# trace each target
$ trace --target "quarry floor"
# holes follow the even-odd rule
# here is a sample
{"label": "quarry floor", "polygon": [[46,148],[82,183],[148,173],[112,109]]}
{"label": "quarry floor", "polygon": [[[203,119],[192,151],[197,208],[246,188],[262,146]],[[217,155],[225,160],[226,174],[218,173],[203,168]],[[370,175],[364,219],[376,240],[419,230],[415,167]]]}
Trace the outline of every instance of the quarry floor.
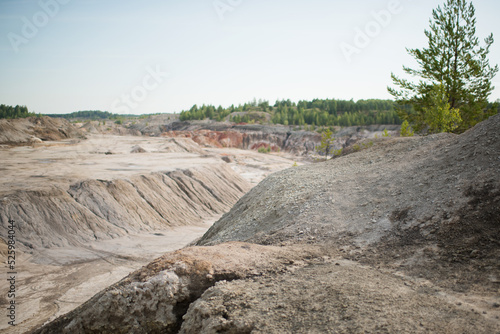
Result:
{"label": "quarry floor", "polygon": [[[220,164],[223,160],[252,185],[256,185],[269,174],[292,166],[296,162],[301,165],[300,158],[282,153],[264,154],[247,150],[204,148],[200,150],[173,152],[164,150],[166,138],[101,135],[92,135],[87,140],[75,141],[47,142],[34,146],[0,147],[0,196],[22,190],[40,190],[53,185],[68,186],[79,180],[127,178],[134,175],[188,168],[210,164]],[[70,247],[46,249],[34,249],[30,252],[17,252],[16,313],[16,327],[7,324],[5,307],[1,310],[0,333],[23,333],[72,310],[101,290],[167,252],[181,248],[200,237],[220,217],[214,216],[203,223],[192,226],[178,227],[98,242],[89,243],[86,247]],[[8,282],[3,276],[0,282],[1,299],[6,299],[3,292],[8,290]],[[146,153],[130,153],[137,145],[144,149]],[[2,259],[5,264],[5,249],[0,249]]]}

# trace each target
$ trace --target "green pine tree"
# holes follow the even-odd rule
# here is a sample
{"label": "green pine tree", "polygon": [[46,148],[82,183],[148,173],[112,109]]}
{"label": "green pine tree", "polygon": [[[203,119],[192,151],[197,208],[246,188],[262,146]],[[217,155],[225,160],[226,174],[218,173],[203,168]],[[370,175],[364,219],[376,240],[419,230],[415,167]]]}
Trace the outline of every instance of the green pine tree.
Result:
{"label": "green pine tree", "polygon": [[[491,83],[492,79],[498,71],[498,65],[491,67],[487,58],[490,47],[494,41],[492,33],[484,39],[485,45],[481,46],[479,40],[476,36],[476,27],[475,8],[465,0],[447,0],[443,7],[439,6],[434,10],[430,22],[430,30],[425,31],[428,41],[428,47],[421,49],[407,49],[408,53],[413,56],[419,65],[419,69],[413,69],[403,66],[404,73],[419,78],[418,84],[391,74],[394,84],[400,88],[388,88],[389,93],[393,95],[400,106],[399,111],[399,116],[410,122],[416,131],[433,130],[429,128],[429,115],[425,114],[430,110],[434,110],[432,94],[435,94],[436,87],[442,85],[444,89],[444,96],[449,104],[449,110],[458,110],[462,121],[455,131],[462,132],[488,117],[497,110],[493,108],[488,109],[488,97],[494,88]],[[412,104],[413,110],[404,107]]]}
{"label": "green pine tree", "polygon": [[333,133],[329,130],[331,129],[326,129],[322,134],[321,138],[321,142],[319,146],[316,147],[316,151],[321,154],[325,154],[325,161],[328,160],[329,153],[333,151],[334,143],[335,137],[334,139]]}
{"label": "green pine tree", "polygon": [[408,121],[405,120],[402,124],[401,126],[400,135],[402,137],[410,137],[414,135],[414,133],[410,126],[409,125]]}

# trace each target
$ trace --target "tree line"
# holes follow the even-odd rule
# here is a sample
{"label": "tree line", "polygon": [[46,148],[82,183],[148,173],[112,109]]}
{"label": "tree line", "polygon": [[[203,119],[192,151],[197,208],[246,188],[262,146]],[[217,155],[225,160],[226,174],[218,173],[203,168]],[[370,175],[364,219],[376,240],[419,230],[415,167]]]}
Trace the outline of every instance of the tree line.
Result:
{"label": "tree line", "polygon": [[223,122],[229,115],[229,120],[237,123],[242,122],[249,123],[253,118],[251,113],[230,115],[237,112],[264,112],[270,115],[271,122],[275,124],[292,125],[340,126],[352,126],[376,124],[402,124],[395,108],[395,101],[374,99],[354,101],[353,100],[315,99],[311,101],[302,100],[296,103],[289,100],[277,100],[272,107],[267,100],[258,100],[253,101],[237,106],[232,105],[228,108],[218,107],[211,105],[194,106],[190,109],[180,113],[180,121],[209,119]]}
{"label": "tree line", "polygon": [[14,106],[9,106],[1,103],[0,108],[0,119],[6,119],[23,118],[33,116],[38,116],[34,113],[29,111],[27,107],[18,105]]}
{"label": "tree line", "polygon": [[96,120],[101,119],[110,119],[114,117],[114,114],[111,113],[106,111],[94,110],[85,110],[83,111],[78,111],[66,114],[47,114],[47,116],[56,118],[75,119],[75,118],[86,119]]}

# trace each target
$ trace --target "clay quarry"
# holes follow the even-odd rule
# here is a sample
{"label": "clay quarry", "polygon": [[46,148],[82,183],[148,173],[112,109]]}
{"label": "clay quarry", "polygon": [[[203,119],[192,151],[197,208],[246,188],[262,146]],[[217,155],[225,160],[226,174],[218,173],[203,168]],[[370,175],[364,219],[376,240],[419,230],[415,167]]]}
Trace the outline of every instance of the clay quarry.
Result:
{"label": "clay quarry", "polygon": [[[315,150],[322,137],[317,133],[285,127],[200,121],[179,122],[175,117],[154,116],[136,124],[120,125],[113,122],[72,122],[47,117],[0,121],[0,250],[3,262],[7,264],[9,220],[15,222],[16,258],[16,327],[1,321],[0,332],[9,333],[500,333],[500,115],[496,115],[460,135],[444,134],[399,138],[397,125],[339,128],[335,135],[335,148],[345,148],[342,155],[327,161],[318,161]],[[9,301],[3,292],[0,302],[2,320],[7,318]],[[9,281],[2,278],[0,290],[9,291]],[[257,152],[262,147],[269,148],[269,153]],[[390,137],[380,135],[388,129]]]}

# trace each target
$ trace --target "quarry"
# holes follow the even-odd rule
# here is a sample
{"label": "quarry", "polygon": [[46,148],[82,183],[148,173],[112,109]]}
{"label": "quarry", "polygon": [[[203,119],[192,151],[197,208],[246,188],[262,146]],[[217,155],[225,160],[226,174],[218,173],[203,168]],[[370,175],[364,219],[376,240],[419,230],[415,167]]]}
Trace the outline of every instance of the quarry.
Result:
{"label": "quarry", "polygon": [[[0,196],[1,254],[6,263],[9,247],[9,223],[15,221],[16,259],[16,327],[2,323],[4,333],[396,333],[500,333],[500,178],[500,117],[496,115],[460,135],[444,134],[399,138],[397,126],[344,127],[335,132],[335,148],[344,148],[341,155],[327,161],[313,155],[321,137],[318,133],[277,126],[191,121],[157,117],[130,126],[92,122],[73,123],[48,117],[17,120],[0,120],[1,190]],[[8,312],[9,299],[2,295],[1,312]],[[7,292],[9,281],[2,280],[0,289]],[[269,148],[269,153],[257,152],[261,147]],[[391,136],[381,136],[388,129]]]}

